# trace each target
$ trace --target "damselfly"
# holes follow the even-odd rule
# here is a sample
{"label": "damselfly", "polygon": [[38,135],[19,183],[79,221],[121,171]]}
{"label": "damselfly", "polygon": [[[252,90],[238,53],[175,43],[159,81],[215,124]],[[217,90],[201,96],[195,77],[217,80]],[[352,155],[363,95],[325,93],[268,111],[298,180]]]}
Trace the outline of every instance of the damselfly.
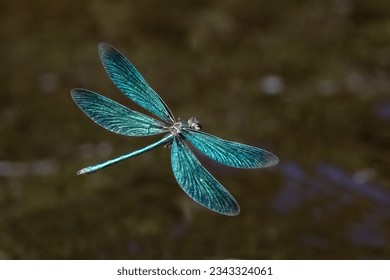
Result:
{"label": "damselfly", "polygon": [[199,204],[213,211],[226,215],[237,215],[240,210],[239,205],[233,197],[201,164],[187,145],[187,141],[206,156],[222,164],[237,168],[256,168],[269,167],[277,164],[278,158],[271,153],[259,148],[235,142],[225,140],[201,131],[201,125],[194,116],[186,122],[176,120],[168,107],[160,97],[148,84],[132,64],[120,53],[112,47],[105,43],[100,43],[98,47],[100,57],[103,65],[109,77],[122,93],[144,109],[159,118],[159,120],[128,108],[108,98],[86,89],[73,89],[71,93],[73,99],[80,109],[90,118],[99,125],[106,129],[115,133],[127,136],[147,136],[165,133],[166,135],[160,140],[145,147],[99,164],[83,168],[77,172],[78,175],[92,173],[116,163],[139,155],[163,145],[171,147],[171,163],[174,176],[184,192]]}

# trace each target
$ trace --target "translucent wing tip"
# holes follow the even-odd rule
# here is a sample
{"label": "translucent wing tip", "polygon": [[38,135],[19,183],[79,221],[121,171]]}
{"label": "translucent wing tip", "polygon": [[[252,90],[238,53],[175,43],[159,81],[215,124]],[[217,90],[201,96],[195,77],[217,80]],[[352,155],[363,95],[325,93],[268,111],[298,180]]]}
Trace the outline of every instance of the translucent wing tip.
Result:
{"label": "translucent wing tip", "polygon": [[77,88],[71,90],[71,95],[72,99],[74,99],[84,90]]}
{"label": "translucent wing tip", "polygon": [[99,50],[104,50],[110,48],[112,48],[110,45],[104,42],[100,42],[98,45],[98,50],[101,51]]}
{"label": "translucent wing tip", "polygon": [[85,97],[89,95],[94,94],[94,93],[88,90],[80,88],[76,88],[71,90],[71,96],[73,100],[76,104],[77,106],[83,110],[79,105]]}
{"label": "translucent wing tip", "polygon": [[275,155],[269,152],[268,151],[269,155],[268,153],[268,157],[267,161],[268,163],[267,167],[271,167],[277,165],[279,161],[279,158]]}
{"label": "translucent wing tip", "polygon": [[234,208],[230,209],[230,211],[226,211],[222,212],[215,211],[217,212],[224,215],[229,216],[235,216],[239,215],[240,211],[240,207],[239,207],[238,203],[237,203]]}
{"label": "translucent wing tip", "polygon": [[107,54],[108,53],[113,52],[117,52],[112,46],[104,42],[100,42],[98,45],[98,51],[99,55],[101,58]]}

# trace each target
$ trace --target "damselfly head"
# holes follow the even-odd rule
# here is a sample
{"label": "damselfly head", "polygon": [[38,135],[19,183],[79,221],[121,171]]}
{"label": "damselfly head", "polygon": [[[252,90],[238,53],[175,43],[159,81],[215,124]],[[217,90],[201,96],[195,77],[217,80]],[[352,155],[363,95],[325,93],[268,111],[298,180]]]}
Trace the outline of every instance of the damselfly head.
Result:
{"label": "damselfly head", "polygon": [[188,126],[192,129],[197,130],[201,130],[202,127],[200,123],[196,118],[197,117],[191,117],[188,121]]}

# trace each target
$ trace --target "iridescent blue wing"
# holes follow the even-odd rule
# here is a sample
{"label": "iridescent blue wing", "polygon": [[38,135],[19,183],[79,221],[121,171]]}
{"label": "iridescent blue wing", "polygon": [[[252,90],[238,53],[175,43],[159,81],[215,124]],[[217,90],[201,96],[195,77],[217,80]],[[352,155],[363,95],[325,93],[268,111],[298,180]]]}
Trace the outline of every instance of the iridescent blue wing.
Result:
{"label": "iridescent blue wing", "polygon": [[118,134],[129,136],[145,136],[159,134],[159,133],[168,132],[163,123],[148,116],[138,112],[131,110],[112,100],[103,96],[88,90],[82,89],[73,89],[71,95],[74,101],[83,112],[95,122],[104,128]]}
{"label": "iridescent blue wing", "polygon": [[100,57],[103,65],[108,75],[115,85],[130,99],[143,108],[167,122],[172,123],[174,119],[173,115],[167,106],[157,93],[151,88],[136,69],[122,54],[106,43],[100,43],[98,47]]}
{"label": "iridescent blue wing", "polygon": [[217,137],[213,135],[190,129],[192,130],[181,130],[182,133],[185,138],[206,156],[222,164],[233,167],[240,168],[256,168],[269,167],[277,164],[279,160],[276,156],[269,152],[259,148],[236,142],[228,141]]}
{"label": "iridescent blue wing", "polygon": [[178,183],[185,192],[194,200],[203,206],[211,210],[221,214],[233,216],[238,214],[240,210],[239,205],[228,191],[204,168],[182,139],[175,137],[171,147],[171,162],[174,175]]}

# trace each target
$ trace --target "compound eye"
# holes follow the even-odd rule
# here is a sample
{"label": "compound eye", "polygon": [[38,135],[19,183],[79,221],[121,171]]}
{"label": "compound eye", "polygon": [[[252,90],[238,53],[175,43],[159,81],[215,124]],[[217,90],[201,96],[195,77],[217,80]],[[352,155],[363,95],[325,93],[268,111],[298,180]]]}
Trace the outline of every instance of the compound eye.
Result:
{"label": "compound eye", "polygon": [[196,130],[201,130],[202,126],[200,123],[195,123],[194,128]]}

